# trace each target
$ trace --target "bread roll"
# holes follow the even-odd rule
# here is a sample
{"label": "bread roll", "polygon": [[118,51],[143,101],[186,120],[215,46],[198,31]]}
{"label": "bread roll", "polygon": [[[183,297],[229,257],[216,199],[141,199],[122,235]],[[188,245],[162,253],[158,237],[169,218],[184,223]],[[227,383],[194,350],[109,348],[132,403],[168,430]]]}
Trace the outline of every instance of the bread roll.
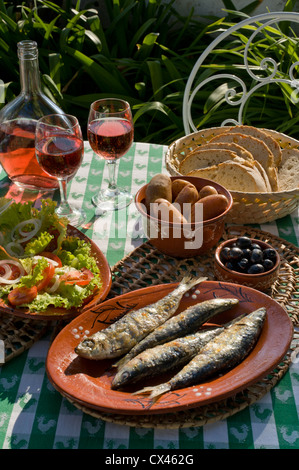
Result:
{"label": "bread roll", "polygon": [[156,199],[161,198],[168,200],[170,202],[172,202],[172,182],[170,176],[163,174],[155,174],[151,179],[147,186],[145,196],[145,204],[148,210],[151,203],[155,201]]}
{"label": "bread roll", "polygon": [[202,213],[203,221],[209,220],[214,218],[223,213],[226,209],[228,205],[228,201],[225,195],[219,194],[212,194],[214,195],[209,195],[203,198],[198,201],[192,206],[191,217],[191,223],[196,222],[195,218],[196,214],[196,207],[198,204],[202,204]]}
{"label": "bread roll", "polygon": [[192,204],[196,202],[198,200],[199,196],[198,191],[194,185],[192,184],[188,184],[181,190],[177,196],[174,201],[176,203],[182,208],[184,203],[188,203]]}
{"label": "bread roll", "polygon": [[186,223],[187,221],[180,211],[171,203],[167,199],[160,198],[150,205],[150,212],[151,216],[164,221],[172,223]]}
{"label": "bread roll", "polygon": [[192,184],[183,179],[176,179],[172,181],[172,201],[174,201],[182,189],[186,186],[190,184]]}

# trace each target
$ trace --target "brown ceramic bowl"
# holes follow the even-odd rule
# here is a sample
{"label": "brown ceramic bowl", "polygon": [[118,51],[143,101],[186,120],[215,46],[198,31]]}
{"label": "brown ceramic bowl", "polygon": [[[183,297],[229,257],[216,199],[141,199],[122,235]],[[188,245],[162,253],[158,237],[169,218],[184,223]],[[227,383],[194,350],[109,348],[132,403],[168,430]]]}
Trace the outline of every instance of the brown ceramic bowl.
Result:
{"label": "brown ceramic bowl", "polygon": [[215,276],[218,280],[240,284],[263,291],[269,289],[275,281],[278,275],[280,266],[280,257],[278,252],[268,243],[255,239],[251,239],[252,243],[258,244],[263,249],[270,248],[275,250],[276,254],[276,261],[274,265],[270,270],[257,274],[253,274],[241,273],[227,268],[220,259],[220,253],[224,247],[231,247],[236,242],[237,238],[234,238],[223,242],[215,249],[214,270]]}
{"label": "brown ceramic bowl", "polygon": [[137,210],[141,213],[143,221],[143,228],[152,245],[165,254],[177,258],[188,258],[200,255],[207,252],[218,243],[223,233],[226,216],[232,207],[233,201],[232,197],[229,191],[221,185],[210,180],[197,177],[185,176],[183,177],[171,177],[172,181],[179,179],[183,179],[191,183],[199,190],[205,186],[213,186],[219,194],[226,196],[228,203],[226,210],[216,217],[212,219],[192,224],[185,224],[166,222],[158,219],[148,214],[145,208],[145,194],[147,185],[142,186],[135,195],[135,203]]}

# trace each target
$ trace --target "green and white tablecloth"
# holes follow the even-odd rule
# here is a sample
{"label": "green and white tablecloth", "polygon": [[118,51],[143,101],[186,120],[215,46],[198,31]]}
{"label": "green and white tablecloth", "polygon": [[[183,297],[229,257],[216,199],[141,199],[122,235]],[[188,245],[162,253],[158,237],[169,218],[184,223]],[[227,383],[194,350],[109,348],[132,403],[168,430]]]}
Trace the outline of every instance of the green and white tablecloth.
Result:
{"label": "green and white tablecloth", "polygon": [[[176,449],[299,449],[299,361],[295,361],[280,382],[259,401],[227,419],[203,426],[178,429],[158,429],[136,428],[103,421],[82,412],[59,394],[49,382],[45,370],[45,362],[51,337],[46,336],[37,342],[27,351],[2,366],[0,370],[0,448],[7,449],[78,449],[108,449],[116,451],[122,449],[150,449],[154,452],[164,448],[164,452]],[[98,160],[86,142],[84,162],[69,187],[70,201],[83,207],[87,213],[88,219],[86,226],[82,231],[97,243],[112,266],[124,256],[145,241],[139,221],[139,217],[133,204],[126,210],[106,214],[101,217],[94,217],[94,207],[91,202],[91,196],[107,183],[107,175],[104,161]],[[119,161],[118,183],[130,189],[133,194],[157,172],[165,172],[164,161],[165,147],[151,144],[135,143],[127,155]],[[287,240],[297,246],[299,242],[299,214],[297,210],[292,215],[273,223],[260,226],[260,228]],[[17,198],[25,196],[11,185],[3,170],[0,174],[0,196],[9,195]],[[58,198],[58,194],[54,193],[54,198]]]}

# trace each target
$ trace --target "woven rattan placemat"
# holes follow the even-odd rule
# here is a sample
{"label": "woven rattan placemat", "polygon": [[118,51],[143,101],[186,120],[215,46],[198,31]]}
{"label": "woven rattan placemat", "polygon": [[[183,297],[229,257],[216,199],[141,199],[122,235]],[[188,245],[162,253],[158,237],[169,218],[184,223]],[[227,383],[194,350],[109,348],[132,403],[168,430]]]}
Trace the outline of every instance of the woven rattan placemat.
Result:
{"label": "woven rattan placemat", "polygon": [[[153,428],[171,428],[199,426],[223,419],[236,413],[259,400],[276,384],[289,368],[292,354],[299,345],[299,332],[295,330],[299,327],[299,249],[292,244],[269,233],[256,229],[240,226],[227,227],[223,235],[223,240],[241,235],[245,235],[268,242],[279,251],[282,262],[278,279],[267,293],[285,307],[295,327],[293,340],[287,355],[272,373],[259,382],[230,398],[213,404],[170,414],[131,416],[103,413],[92,409],[70,400],[76,407],[88,414],[107,421],[130,426]],[[207,276],[210,280],[214,280],[213,264],[214,250],[205,255],[196,258],[180,260],[163,255],[147,241],[125,257],[112,268],[113,280],[112,286],[107,299],[141,288],[156,284],[179,281],[188,273],[198,276]],[[4,341],[6,354],[5,361],[7,362],[31,347],[34,342],[38,340],[53,327],[50,323],[28,319],[14,318],[4,314],[0,314],[0,340]],[[55,324],[53,338],[65,324]]]}
{"label": "woven rattan placemat", "polygon": [[[172,428],[198,426],[224,419],[238,412],[262,398],[281,378],[289,368],[292,354],[299,345],[299,332],[296,328],[299,324],[299,249],[290,243],[269,233],[256,229],[240,226],[234,226],[226,229],[223,235],[223,240],[241,235],[245,235],[268,242],[278,250],[282,261],[278,279],[267,293],[284,307],[290,316],[295,328],[293,339],[289,350],[282,362],[266,377],[254,385],[227,399],[208,405],[175,413],[152,415],[127,415],[104,413],[84,406],[66,397],[75,406],[86,413],[109,422],[131,426],[149,428]],[[177,281],[181,280],[187,272],[197,276],[206,275],[210,280],[214,280],[213,265],[214,251],[196,258],[180,260],[163,255],[147,241],[112,267],[113,279],[112,287],[107,298],[111,298],[124,293],[151,285]]]}
{"label": "woven rattan placemat", "polygon": [[13,317],[8,314],[0,313],[0,341],[4,341],[4,358],[6,363],[30,348],[33,344],[46,334],[49,330],[50,324],[45,322],[37,321],[30,319],[19,318]]}

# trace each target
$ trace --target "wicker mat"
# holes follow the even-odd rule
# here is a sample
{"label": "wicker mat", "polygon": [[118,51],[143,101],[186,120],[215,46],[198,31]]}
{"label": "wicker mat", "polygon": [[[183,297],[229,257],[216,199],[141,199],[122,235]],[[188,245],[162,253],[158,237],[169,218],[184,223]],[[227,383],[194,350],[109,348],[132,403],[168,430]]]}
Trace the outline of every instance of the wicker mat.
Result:
{"label": "wicker mat", "polygon": [[0,313],[0,338],[4,343],[5,364],[31,347],[31,346],[48,332],[50,328],[50,323],[42,322],[30,319],[16,318],[4,313]]}
{"label": "wicker mat", "polygon": [[[174,413],[154,415],[127,415],[104,413],[84,406],[66,397],[76,407],[88,414],[106,421],[129,426],[149,428],[172,428],[198,426],[224,419],[238,412],[262,398],[283,376],[287,371],[291,362],[291,356],[299,345],[299,296],[299,248],[288,242],[267,232],[243,226],[231,226],[226,228],[222,238],[227,239],[242,235],[268,242],[279,252],[281,259],[281,266],[278,278],[267,293],[286,309],[295,327],[293,339],[288,352],[282,362],[266,377],[254,385],[227,399],[207,405]],[[157,284],[179,281],[188,273],[197,276],[205,276],[211,280],[215,280],[213,271],[214,249],[205,255],[189,259],[179,260],[162,254],[147,241],[125,257],[112,268],[113,282],[107,300],[130,291]],[[0,314],[0,339],[3,339],[7,351],[6,362],[30,347],[36,341],[48,330],[49,325],[33,320],[12,319]],[[56,335],[63,325],[58,328],[54,328]]]}
{"label": "wicker mat", "polygon": [[[127,415],[104,413],[84,406],[66,397],[75,406],[88,414],[106,421],[129,426],[148,428],[177,428],[199,426],[224,419],[238,412],[262,398],[268,391],[272,389],[288,370],[291,360],[291,355],[299,345],[299,331],[295,329],[293,339],[288,352],[282,362],[268,376],[234,396],[224,400],[204,406],[173,413],[146,415]],[[114,277],[112,287],[108,295],[108,299],[127,292],[152,285],[181,280],[187,272],[197,276],[203,275],[214,281],[213,265],[214,250],[204,256],[185,260],[179,260],[163,255],[148,242],[146,242],[115,265],[112,271]],[[241,235],[245,235],[268,242],[278,250],[282,261],[279,277],[267,294],[283,305],[288,312],[295,327],[299,326],[299,249],[290,243],[263,231],[241,226],[234,226],[226,229],[222,239],[232,238]]]}

